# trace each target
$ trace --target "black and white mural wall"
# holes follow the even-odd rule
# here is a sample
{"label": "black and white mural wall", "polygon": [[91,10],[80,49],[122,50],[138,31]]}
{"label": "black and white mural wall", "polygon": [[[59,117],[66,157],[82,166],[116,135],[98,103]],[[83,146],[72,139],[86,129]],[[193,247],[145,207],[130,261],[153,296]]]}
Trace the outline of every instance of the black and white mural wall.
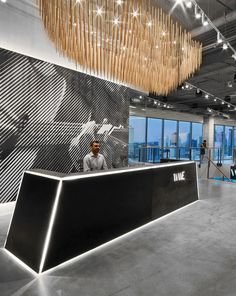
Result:
{"label": "black and white mural wall", "polygon": [[97,139],[101,141],[102,150],[109,167],[119,167],[127,165],[128,123],[129,98],[135,95],[132,89],[94,77],[9,51],[0,48],[0,111],[1,119],[0,128],[1,132],[0,147],[1,182],[0,187],[0,203],[15,200],[22,173],[25,169],[36,168],[66,173],[81,171],[81,163],[83,158],[89,151],[89,144],[91,140]]}

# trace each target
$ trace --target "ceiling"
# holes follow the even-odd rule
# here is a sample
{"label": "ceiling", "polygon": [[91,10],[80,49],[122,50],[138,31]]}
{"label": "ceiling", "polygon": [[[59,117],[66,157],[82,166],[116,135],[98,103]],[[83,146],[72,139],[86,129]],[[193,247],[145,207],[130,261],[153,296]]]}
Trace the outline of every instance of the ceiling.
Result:
{"label": "ceiling", "polygon": [[[155,3],[168,13],[188,31],[192,33],[193,38],[203,44],[203,62],[200,70],[191,77],[188,81],[192,86],[187,89],[183,89],[180,87],[175,91],[166,97],[157,97],[150,95],[148,96],[158,100],[164,103],[170,104],[172,110],[192,113],[196,114],[220,116],[226,118],[236,119],[236,110],[234,110],[233,105],[236,107],[236,60],[232,58],[233,53],[232,49],[222,50],[222,44],[217,44],[217,32],[210,24],[206,27],[202,26],[201,19],[197,20],[194,15],[194,7],[188,8],[183,4],[176,5],[176,0],[155,0]],[[220,32],[236,51],[236,0],[198,0],[196,2]],[[210,94],[207,100],[203,91],[201,96],[196,96],[196,92],[197,88]],[[146,106],[152,107],[153,100],[147,99]],[[228,103],[222,104],[221,100],[214,101],[215,97],[222,99]],[[209,112],[207,108],[211,108],[212,112]],[[233,104],[229,109],[228,104]],[[175,4],[175,9],[172,9]]]}
{"label": "ceiling", "polygon": [[[236,110],[227,106],[229,102],[236,107],[236,60],[232,58],[233,51],[231,49],[223,50],[221,45],[217,45],[217,34],[211,25],[203,27],[200,20],[195,19],[194,12],[194,8],[187,8],[185,4],[175,4],[182,1],[172,0],[150,0],[167,12],[171,14],[172,18],[183,26],[183,28],[192,33],[193,38],[203,44],[203,62],[199,71],[195,73],[188,81],[194,87],[183,90],[180,85],[177,90],[171,93],[166,97],[156,97],[149,95],[145,100],[141,99],[139,104],[138,99],[132,102],[133,104],[153,108],[161,108],[156,103],[154,106],[154,99],[164,103],[169,105],[173,111],[185,112],[203,115],[223,115],[230,116],[230,118],[236,120]],[[202,10],[209,18],[216,27],[236,51],[236,0],[196,0],[196,2]],[[36,0],[23,0],[29,7],[25,13],[29,13],[30,6],[34,6]],[[17,5],[12,3],[16,3],[19,1],[9,1],[9,8],[16,9]],[[203,90],[203,96],[196,96],[196,88]],[[228,102],[223,105],[220,100],[215,101],[212,95]],[[209,98],[204,98],[204,91],[210,94]],[[207,107],[216,110],[209,114]],[[182,0],[183,3],[188,0]]]}

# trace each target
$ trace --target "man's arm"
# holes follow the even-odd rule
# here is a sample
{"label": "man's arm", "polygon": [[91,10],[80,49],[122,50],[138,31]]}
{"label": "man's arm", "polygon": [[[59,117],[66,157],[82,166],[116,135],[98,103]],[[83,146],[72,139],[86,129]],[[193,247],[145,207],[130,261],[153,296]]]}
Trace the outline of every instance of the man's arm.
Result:
{"label": "man's arm", "polygon": [[88,157],[86,155],[83,160],[83,171],[86,172],[90,171],[91,170],[90,166],[90,162]]}

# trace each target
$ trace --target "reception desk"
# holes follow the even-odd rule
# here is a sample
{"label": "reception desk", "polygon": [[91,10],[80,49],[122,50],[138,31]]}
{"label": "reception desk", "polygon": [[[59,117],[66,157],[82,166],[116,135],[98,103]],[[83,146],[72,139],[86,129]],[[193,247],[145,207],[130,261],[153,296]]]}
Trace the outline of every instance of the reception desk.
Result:
{"label": "reception desk", "polygon": [[96,247],[158,218],[197,200],[198,196],[196,166],[195,162],[177,162],[172,163],[113,170],[66,175],[48,171],[32,170],[24,172],[12,220],[6,241],[5,248],[37,273],[43,272]]}

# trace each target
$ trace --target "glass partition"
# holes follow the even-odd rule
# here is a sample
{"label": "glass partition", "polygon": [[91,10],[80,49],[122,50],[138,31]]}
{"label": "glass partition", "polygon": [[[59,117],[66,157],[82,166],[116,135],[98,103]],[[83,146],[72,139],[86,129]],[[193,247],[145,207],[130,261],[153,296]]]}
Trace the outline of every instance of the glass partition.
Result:
{"label": "glass partition", "polygon": [[147,155],[147,161],[150,162],[159,162],[161,157],[161,151],[160,147],[162,146],[162,119],[151,118],[147,118],[147,148],[148,146]]}
{"label": "glass partition", "polygon": [[128,150],[129,156],[129,163],[136,162],[140,161],[140,147],[146,146],[146,119],[147,118],[143,117],[130,116],[129,121],[129,152]]}
{"label": "glass partition", "polygon": [[234,127],[234,148],[236,148],[236,127]]}
{"label": "glass partition", "polygon": [[193,121],[192,126],[192,137],[191,142],[192,152],[191,150],[192,155],[192,159],[195,160],[200,160],[200,150],[199,148],[201,144],[203,141],[203,124],[199,123],[194,123]]}
{"label": "glass partition", "polygon": [[181,122],[180,120],[179,125],[178,139],[179,157],[181,159],[190,159],[190,146],[191,126],[190,122]]}
{"label": "glass partition", "polygon": [[164,158],[173,158],[175,159],[177,155],[176,156],[177,138],[177,121],[171,120],[164,120],[164,134],[163,138],[164,140],[163,145],[164,149],[163,150]]}
{"label": "glass partition", "polygon": [[224,126],[220,125],[215,125],[214,142],[214,159],[216,160],[220,160],[222,156],[221,154],[221,150],[223,147],[224,128]]}
{"label": "glass partition", "polygon": [[224,139],[224,159],[232,159],[233,147],[233,127],[231,126],[225,126]]}

